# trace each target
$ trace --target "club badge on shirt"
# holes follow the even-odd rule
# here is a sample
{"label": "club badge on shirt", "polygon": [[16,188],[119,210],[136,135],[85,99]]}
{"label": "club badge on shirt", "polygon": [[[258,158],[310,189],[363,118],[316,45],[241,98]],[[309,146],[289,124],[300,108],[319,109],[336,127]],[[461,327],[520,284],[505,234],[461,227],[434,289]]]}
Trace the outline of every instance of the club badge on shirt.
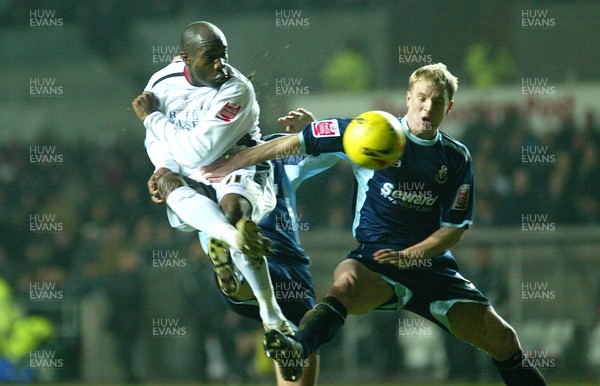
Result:
{"label": "club badge on shirt", "polygon": [[459,187],[452,209],[455,210],[465,210],[468,208],[468,204],[470,193],[471,185],[469,184],[464,184]]}
{"label": "club badge on shirt", "polygon": [[225,104],[217,114],[216,117],[226,122],[232,121],[240,111],[242,106],[239,102],[235,101],[229,101],[225,103]]}
{"label": "club badge on shirt", "polygon": [[340,136],[340,131],[339,126],[337,120],[320,120],[322,121],[312,122],[312,126],[313,136],[318,138],[319,137],[335,137]]}

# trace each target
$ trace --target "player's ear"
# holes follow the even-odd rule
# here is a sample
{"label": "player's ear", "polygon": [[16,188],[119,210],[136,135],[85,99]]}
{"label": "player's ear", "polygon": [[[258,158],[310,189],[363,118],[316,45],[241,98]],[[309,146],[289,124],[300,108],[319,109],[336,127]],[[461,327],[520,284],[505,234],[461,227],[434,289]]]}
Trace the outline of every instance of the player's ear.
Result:
{"label": "player's ear", "polygon": [[411,97],[411,95],[410,90],[407,90],[406,95],[406,99],[407,107],[410,101]]}
{"label": "player's ear", "polygon": [[454,104],[454,101],[453,100],[451,101],[450,102],[447,109],[446,114],[448,114],[452,108]]}
{"label": "player's ear", "polygon": [[179,56],[183,60],[186,65],[190,65],[190,59],[187,53],[183,52],[181,52]]}

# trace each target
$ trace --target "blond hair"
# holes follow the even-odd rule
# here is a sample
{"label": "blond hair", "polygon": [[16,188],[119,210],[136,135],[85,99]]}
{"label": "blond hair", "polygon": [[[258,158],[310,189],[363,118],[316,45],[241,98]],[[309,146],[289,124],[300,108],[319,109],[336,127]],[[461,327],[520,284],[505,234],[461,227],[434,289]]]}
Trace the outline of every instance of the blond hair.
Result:
{"label": "blond hair", "polygon": [[412,73],[409,79],[408,89],[411,90],[414,84],[419,81],[429,81],[434,83],[434,84],[442,86],[447,93],[448,97],[448,101],[452,101],[458,87],[458,78],[450,73],[445,64],[441,63],[437,63],[433,64],[429,64],[419,68]]}

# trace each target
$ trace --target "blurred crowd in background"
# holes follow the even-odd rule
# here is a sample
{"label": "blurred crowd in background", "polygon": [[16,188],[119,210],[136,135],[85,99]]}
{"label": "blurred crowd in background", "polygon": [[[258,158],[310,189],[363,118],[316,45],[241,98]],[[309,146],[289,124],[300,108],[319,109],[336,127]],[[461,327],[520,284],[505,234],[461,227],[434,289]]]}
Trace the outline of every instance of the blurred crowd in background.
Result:
{"label": "blurred crowd in background", "polygon": [[[152,309],[149,281],[152,274],[153,251],[180,250],[185,256],[187,266],[172,292],[184,295],[180,302],[187,302],[188,318],[201,325],[202,334],[220,334],[216,326],[223,326],[222,320],[241,323],[232,313],[228,318],[212,280],[212,272],[194,236],[173,230],[168,226],[163,207],[150,203],[145,182],[153,170],[142,143],[134,142],[125,136],[116,144],[104,147],[88,144],[61,144],[60,140],[48,137],[39,138],[35,143],[55,143],[55,153],[63,155],[61,163],[31,163],[30,150],[36,144],[13,142],[0,144],[0,205],[2,209],[0,223],[0,271],[14,290],[18,299],[27,307],[33,306],[29,297],[30,285],[37,282],[56,283],[69,299],[81,299],[96,290],[103,290],[111,300],[113,309],[105,327],[114,334],[122,348],[121,355],[125,363],[133,361],[132,342],[143,321],[162,311]],[[590,113],[584,127],[575,127],[568,118],[559,132],[539,137],[522,125],[519,110],[508,111],[505,119],[499,127],[490,126],[483,115],[468,126],[462,139],[473,154],[476,179],[476,199],[475,228],[495,226],[520,227],[522,213],[547,213],[550,221],[559,224],[600,224],[600,174],[598,129],[594,118]],[[350,230],[352,214],[350,196],[354,181],[348,164],[341,163],[332,170],[307,182],[299,192],[299,214],[302,222],[310,224],[310,231],[329,228]],[[531,165],[522,163],[522,146],[548,145],[548,153],[556,156],[552,165]],[[33,224],[42,221],[60,225],[60,231],[38,231]],[[222,338],[231,340],[225,327]],[[39,215],[55,215],[41,221]],[[209,315],[201,311],[207,309],[215,310]],[[232,347],[246,347],[232,342]]]}

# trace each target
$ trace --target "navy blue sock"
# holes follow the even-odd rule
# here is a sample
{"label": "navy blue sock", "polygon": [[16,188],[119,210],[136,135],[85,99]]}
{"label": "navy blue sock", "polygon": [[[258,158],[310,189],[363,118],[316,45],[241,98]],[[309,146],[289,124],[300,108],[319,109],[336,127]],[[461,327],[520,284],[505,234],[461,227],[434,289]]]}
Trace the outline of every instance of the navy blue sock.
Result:
{"label": "navy blue sock", "polygon": [[493,363],[498,369],[502,378],[507,386],[545,386],[547,385],[543,377],[539,371],[524,354],[520,348],[511,358],[503,361],[497,361],[493,358]]}
{"label": "navy blue sock", "polygon": [[306,358],[321,345],[331,340],[338,332],[344,323],[347,312],[346,308],[334,297],[328,296],[323,299],[312,309],[305,314],[300,323],[299,328],[294,337],[299,341],[303,348],[303,356]]}

